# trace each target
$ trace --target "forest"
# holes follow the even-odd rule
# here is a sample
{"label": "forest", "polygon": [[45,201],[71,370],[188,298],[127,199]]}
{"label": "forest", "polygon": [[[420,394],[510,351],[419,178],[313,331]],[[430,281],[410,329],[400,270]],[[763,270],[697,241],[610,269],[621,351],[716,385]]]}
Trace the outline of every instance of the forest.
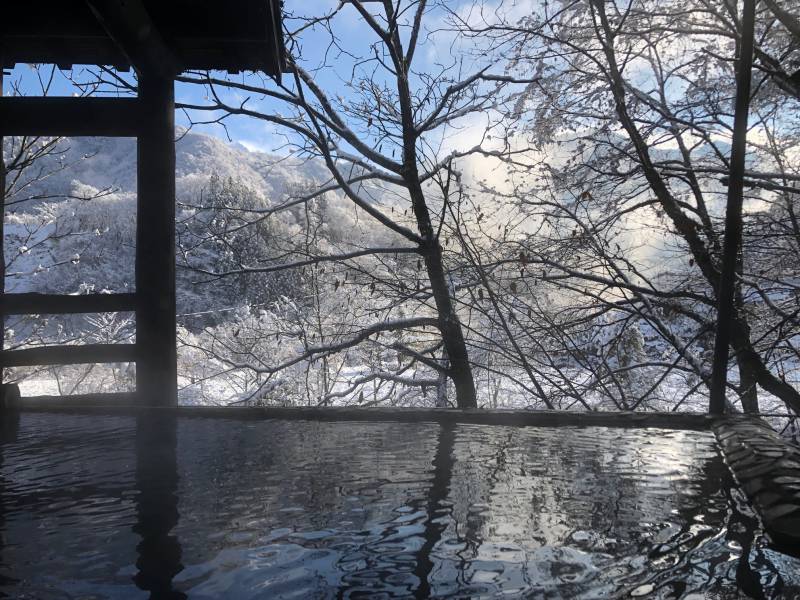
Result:
{"label": "forest", "polygon": [[[407,406],[706,412],[714,344],[743,18],[728,0],[389,1],[285,4],[286,73],[279,80],[251,73],[185,72],[176,79],[178,114],[176,179],[179,393],[181,404],[309,406]],[[731,410],[793,417],[800,409],[800,11],[792,1],[766,0],[757,3],[745,165],[742,250],[737,267],[727,401]],[[136,218],[136,145],[133,139],[5,137],[4,242],[5,291],[82,294],[133,291]],[[100,313],[91,315],[6,317],[5,348],[133,341],[134,313]],[[62,69],[33,65],[14,69],[3,85],[5,95],[136,95],[135,75],[108,67]],[[27,395],[131,390],[135,379],[132,364],[13,368],[4,375]]]}

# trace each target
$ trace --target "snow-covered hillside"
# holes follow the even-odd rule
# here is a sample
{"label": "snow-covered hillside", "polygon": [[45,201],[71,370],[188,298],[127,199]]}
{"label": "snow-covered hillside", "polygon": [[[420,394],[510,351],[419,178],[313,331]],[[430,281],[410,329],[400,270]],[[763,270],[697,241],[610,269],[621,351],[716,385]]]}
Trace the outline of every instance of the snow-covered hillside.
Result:
{"label": "snow-covered hillside", "polygon": [[[328,179],[321,163],[263,154],[202,134],[178,130],[176,147],[177,255],[177,301],[181,340],[203,347],[246,326],[254,337],[269,335],[270,342],[263,355],[287,358],[299,349],[274,333],[294,327],[284,321],[286,314],[304,315],[308,281],[294,272],[217,279],[202,275],[188,266],[213,271],[269,260],[290,261],[295,247],[312,243],[318,251],[330,251],[333,246],[350,246],[386,236],[375,229],[369,219],[360,219],[339,196],[328,194],[315,206],[322,211],[312,241],[301,223],[310,218],[304,206],[280,212],[250,227],[262,212],[285,203],[290,196],[316,190]],[[135,281],[136,179],[136,149],[135,140],[106,138],[63,139],[54,151],[23,172],[12,191],[6,216],[5,242],[7,291],[70,294],[134,291]],[[7,346],[130,340],[135,333],[132,315],[57,317],[52,316],[14,317],[7,322]],[[25,394],[64,393],[129,387],[132,383],[130,368],[97,366],[92,377],[83,378],[84,367],[19,372]],[[249,379],[238,389],[236,376],[222,380],[213,375],[226,368],[188,346],[183,346],[183,401],[188,402],[236,400],[253,392]],[[80,386],[63,385],[61,379],[81,381]]]}
{"label": "snow-covered hillside", "polygon": [[[215,277],[211,273],[286,263],[307,257],[339,254],[367,247],[395,247],[396,239],[337,194],[328,193],[313,201],[271,214],[272,209],[319,189],[329,174],[322,163],[257,153],[209,136],[180,130],[176,147],[177,281],[180,400],[183,404],[249,402],[277,404],[316,403],[434,405],[438,373],[396,351],[396,347],[415,347],[435,355],[437,338],[422,330],[393,332],[350,348],[346,342],[372,323],[432,314],[423,291],[427,283],[417,257],[392,254],[286,270]],[[469,343],[481,404],[494,407],[531,405],[531,389],[521,384],[529,375],[506,345],[506,335],[518,335],[521,351],[542,375],[543,389],[560,408],[619,408],[705,410],[704,387],[692,368],[671,369],[674,360],[708,365],[711,340],[688,316],[660,311],[660,327],[623,311],[597,314],[566,335],[586,298],[574,297],[567,317],[564,288],[544,282],[544,270],[514,263],[510,271],[493,271],[493,285],[507,293],[500,308],[490,308],[457,247],[447,255],[453,284],[459,286],[462,317],[471,327]],[[132,291],[135,285],[136,147],[133,139],[62,139],[59,150],[42,159],[16,183],[5,217],[6,290],[69,294]],[[132,340],[136,328],[131,314],[64,317],[40,315],[7,319],[6,347],[59,343],[115,343]],[[60,394],[131,389],[134,370],[125,365],[16,370],[25,394]],[[401,197],[375,189],[371,196],[399,220],[407,212]],[[345,341],[345,351],[313,356],[308,351],[323,342]],[[501,334],[494,311],[505,313],[513,329]],[[680,279],[686,275],[661,266],[658,277]],[[507,262],[499,245],[498,264]],[[551,318],[555,329],[540,329]],[[485,251],[495,251],[489,238]],[[627,403],[612,399],[627,395]]]}
{"label": "snow-covered hillside", "polygon": [[[19,292],[82,293],[90,286],[92,290],[127,291],[133,290],[136,216],[136,144],[134,139],[97,138],[76,138],[61,140],[57,151],[37,161],[35,167],[25,170],[8,200],[5,247],[8,264],[6,287],[8,291]],[[324,167],[318,163],[257,153],[210,136],[178,130],[176,149],[176,195],[178,204],[179,236],[181,223],[193,215],[185,213],[190,207],[207,204],[212,178],[222,182],[235,181],[238,190],[244,190],[250,203],[262,208],[284,201],[288,193],[316,187],[327,178]]]}
{"label": "snow-covered hillside", "polygon": [[[210,175],[215,174],[223,179],[233,178],[262,195],[267,200],[278,197],[289,189],[315,181],[327,179],[325,169],[321,164],[249,151],[239,144],[232,144],[218,138],[180,129],[176,133],[176,191],[179,200],[194,198],[207,183]],[[59,151],[38,162],[36,168],[25,174],[23,181],[33,182],[16,195],[12,193],[7,203],[11,204],[24,198],[39,196],[49,197],[70,194],[81,185],[87,185],[99,190],[108,188],[120,193],[136,193],[136,141],[131,138],[65,138],[58,144]],[[40,173],[48,174],[45,178],[38,180]]]}

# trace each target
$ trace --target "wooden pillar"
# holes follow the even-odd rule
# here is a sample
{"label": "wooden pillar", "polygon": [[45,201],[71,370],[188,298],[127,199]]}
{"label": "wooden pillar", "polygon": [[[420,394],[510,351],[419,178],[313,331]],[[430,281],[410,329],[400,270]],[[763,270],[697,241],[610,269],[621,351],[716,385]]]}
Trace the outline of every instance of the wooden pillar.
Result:
{"label": "wooden pillar", "polygon": [[[3,154],[4,138],[3,136],[4,132],[0,129],[0,295],[5,296],[5,268],[4,235],[5,198],[6,188],[6,169]],[[0,302],[0,357],[3,357],[5,334],[5,315],[4,308],[5,302]],[[0,359],[0,409],[4,404],[5,396],[4,379],[5,363]],[[3,98],[3,80],[4,72],[3,49],[0,44],[0,98]]]}
{"label": "wooden pillar", "polygon": [[137,189],[136,286],[137,302],[136,319],[137,341],[137,392],[140,404],[154,406],[173,406],[177,404],[176,310],[175,285],[175,157],[174,134],[174,79],[142,69],[139,74],[138,80],[142,119],[137,148]]}
{"label": "wooden pillar", "polygon": [[752,61],[754,44],[755,0],[744,0],[744,4],[741,22],[741,39],[738,46],[739,52],[736,80],[736,94],[726,213],[723,258],[719,284],[717,290],[717,307],[718,311],[710,392],[709,412],[713,414],[723,414],[725,410],[726,389],[731,325],[735,316],[736,307],[735,296],[742,238],[742,228],[743,185],[746,149],[746,140],[750,98]]}

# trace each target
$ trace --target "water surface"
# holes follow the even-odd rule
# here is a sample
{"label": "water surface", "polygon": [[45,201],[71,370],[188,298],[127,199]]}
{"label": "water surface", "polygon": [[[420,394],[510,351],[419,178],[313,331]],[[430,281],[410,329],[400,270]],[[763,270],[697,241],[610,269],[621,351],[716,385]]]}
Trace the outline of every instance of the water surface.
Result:
{"label": "water surface", "polygon": [[387,423],[343,423],[150,416],[139,417],[24,413],[16,420],[3,420],[0,463],[0,596],[37,599],[102,598],[447,598],[604,598],[627,597],[680,598],[800,597],[800,562],[770,550],[720,458],[710,433],[653,429],[553,428]]}

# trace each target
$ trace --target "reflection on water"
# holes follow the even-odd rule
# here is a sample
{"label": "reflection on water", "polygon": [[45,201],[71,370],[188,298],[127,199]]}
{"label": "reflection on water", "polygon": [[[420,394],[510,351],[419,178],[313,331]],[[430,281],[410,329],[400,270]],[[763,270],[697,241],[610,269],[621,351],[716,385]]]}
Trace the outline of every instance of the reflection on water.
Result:
{"label": "reflection on water", "polygon": [[[18,581],[12,577],[9,569],[6,568],[6,563],[3,559],[3,551],[6,545],[6,531],[5,522],[6,508],[4,504],[4,494],[2,493],[5,484],[4,479],[0,479],[0,597],[6,597],[6,595],[2,590],[12,588]],[[0,419],[0,474],[3,474],[4,458],[4,448],[6,444],[10,444],[16,441],[19,425],[19,415],[14,412],[3,415]]]}
{"label": "reflection on water", "polygon": [[515,428],[486,426],[384,423],[331,423],[152,417],[108,417],[27,413],[0,426],[0,596],[19,598],[397,598],[564,597],[740,598],[790,598],[800,596],[800,561],[778,554],[766,546],[707,433],[595,428]]}
{"label": "reflection on water", "polygon": [[180,545],[176,536],[171,533],[179,520],[177,491],[178,483],[176,447],[177,422],[174,415],[165,415],[157,420],[141,416],[137,418],[136,441],[136,521],[132,530],[142,538],[137,547],[138,558],[135,564],[139,571],[133,579],[140,589],[150,591],[152,597],[179,600],[187,596],[172,588],[172,578],[182,570]]}

